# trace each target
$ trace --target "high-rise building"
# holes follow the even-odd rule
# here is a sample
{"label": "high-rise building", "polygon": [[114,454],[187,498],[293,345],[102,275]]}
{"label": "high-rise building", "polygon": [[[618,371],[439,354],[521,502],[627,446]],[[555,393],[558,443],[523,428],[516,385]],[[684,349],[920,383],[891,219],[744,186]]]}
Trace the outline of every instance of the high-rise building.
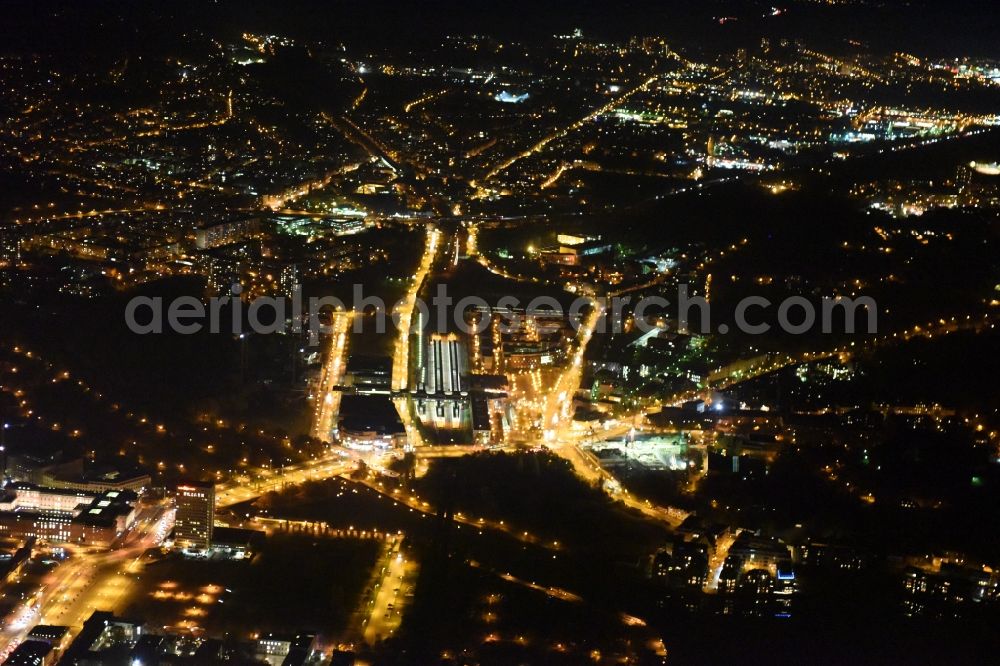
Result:
{"label": "high-rise building", "polygon": [[215,509],[215,488],[213,483],[185,482],[178,485],[176,489],[176,498],[177,510],[174,529],[175,543],[178,547],[208,549],[212,541]]}
{"label": "high-rise building", "polygon": [[956,179],[956,185],[960,193],[965,193],[972,184],[974,176],[974,169],[973,165],[961,164],[957,167],[955,181]]}
{"label": "high-rise building", "polygon": [[14,229],[6,228],[0,228],[0,265],[13,266],[19,263],[20,259],[20,236]]}
{"label": "high-rise building", "polygon": [[299,286],[298,264],[292,263],[283,266],[279,277],[280,283],[280,288],[283,295],[287,297],[292,297],[297,286]]}

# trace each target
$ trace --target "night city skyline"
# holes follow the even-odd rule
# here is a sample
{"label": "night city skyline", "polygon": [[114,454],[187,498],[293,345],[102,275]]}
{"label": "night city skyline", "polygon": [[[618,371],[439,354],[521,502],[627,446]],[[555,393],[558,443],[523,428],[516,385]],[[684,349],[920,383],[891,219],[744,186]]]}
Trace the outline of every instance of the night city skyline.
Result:
{"label": "night city skyline", "polygon": [[1000,12],[983,3],[861,0],[629,0],[621,3],[188,1],[144,3],[4,3],[0,72],[0,663],[13,665],[340,664],[987,664],[1000,645],[1000,387]]}

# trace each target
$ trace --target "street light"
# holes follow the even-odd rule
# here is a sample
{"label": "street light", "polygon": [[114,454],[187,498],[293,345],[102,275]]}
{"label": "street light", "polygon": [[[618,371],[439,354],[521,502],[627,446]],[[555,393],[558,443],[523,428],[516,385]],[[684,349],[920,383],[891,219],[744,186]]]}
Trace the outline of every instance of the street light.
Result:
{"label": "street light", "polygon": [[6,474],[6,467],[7,463],[6,452],[6,432],[11,426],[9,422],[4,422],[0,431],[0,483]]}

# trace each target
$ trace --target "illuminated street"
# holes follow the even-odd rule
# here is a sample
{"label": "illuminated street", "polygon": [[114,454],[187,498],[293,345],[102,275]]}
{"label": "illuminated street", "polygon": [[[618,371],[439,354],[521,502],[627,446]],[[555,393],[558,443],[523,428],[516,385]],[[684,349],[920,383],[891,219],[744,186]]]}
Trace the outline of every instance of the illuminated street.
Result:
{"label": "illuminated street", "polygon": [[401,622],[412,592],[418,570],[417,563],[405,557],[401,549],[403,541],[400,537],[387,542],[386,551],[375,574],[374,595],[369,601],[369,615],[364,619],[363,637],[366,642],[371,644],[389,637],[397,630]]}
{"label": "illuminated street", "polygon": [[143,556],[148,549],[157,547],[165,538],[173,522],[172,513],[161,504],[143,510],[132,529],[126,536],[122,547],[106,552],[74,548],[70,550],[70,557],[54,569],[46,580],[36,612],[29,618],[16,618],[13,622],[7,623],[0,637],[1,651],[8,650],[10,645],[20,642],[35,624],[56,624],[67,625],[74,631],[78,630],[94,609],[121,610],[132,592],[135,576],[141,569]]}
{"label": "illuminated street", "polygon": [[[408,388],[411,374],[418,369],[411,368],[410,349],[410,340],[417,297],[428,277],[436,258],[442,234],[437,228],[428,227],[425,238],[425,246],[418,268],[409,283],[408,289],[396,313],[394,313],[397,329],[397,333],[392,360],[391,388],[395,391],[402,392]],[[405,430],[407,438],[411,446],[418,445],[422,442],[420,434],[411,417],[411,404],[404,392],[393,400]]]}
{"label": "illuminated street", "polygon": [[351,312],[334,311],[331,315],[330,342],[316,395],[313,434],[316,438],[326,442],[331,442],[336,428],[341,396],[341,392],[336,388],[342,385],[345,368],[349,333],[353,316]]}
{"label": "illuminated street", "polygon": [[243,479],[218,485],[216,492],[216,503],[219,508],[223,508],[253,499],[265,493],[310,480],[329,478],[350,472],[357,467],[357,462],[344,458],[343,454],[335,453],[313,461],[299,463],[276,470],[261,469],[257,471],[258,477],[252,480],[248,476]]}

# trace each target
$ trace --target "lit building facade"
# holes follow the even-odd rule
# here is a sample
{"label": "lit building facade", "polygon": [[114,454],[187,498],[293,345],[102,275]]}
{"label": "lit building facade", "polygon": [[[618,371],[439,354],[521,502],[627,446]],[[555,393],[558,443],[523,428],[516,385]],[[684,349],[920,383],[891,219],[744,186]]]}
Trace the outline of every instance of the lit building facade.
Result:
{"label": "lit building facade", "polygon": [[181,548],[196,548],[206,550],[210,547],[212,541],[215,509],[215,488],[213,483],[187,482],[177,486],[176,500],[177,506],[175,525],[175,544]]}

